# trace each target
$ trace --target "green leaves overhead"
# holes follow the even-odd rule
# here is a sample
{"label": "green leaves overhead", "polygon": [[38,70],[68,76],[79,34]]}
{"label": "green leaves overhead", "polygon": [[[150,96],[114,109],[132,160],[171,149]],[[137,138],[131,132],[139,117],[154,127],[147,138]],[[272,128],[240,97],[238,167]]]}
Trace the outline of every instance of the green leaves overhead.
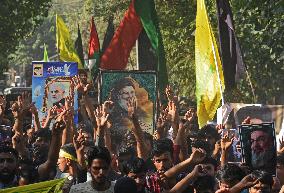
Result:
{"label": "green leaves overhead", "polygon": [[0,47],[1,51],[0,56],[0,63],[2,67],[7,65],[7,60],[8,54],[14,51],[20,40],[25,37],[31,35],[35,28],[40,25],[43,20],[48,14],[48,10],[51,5],[51,0],[1,0],[0,9]]}

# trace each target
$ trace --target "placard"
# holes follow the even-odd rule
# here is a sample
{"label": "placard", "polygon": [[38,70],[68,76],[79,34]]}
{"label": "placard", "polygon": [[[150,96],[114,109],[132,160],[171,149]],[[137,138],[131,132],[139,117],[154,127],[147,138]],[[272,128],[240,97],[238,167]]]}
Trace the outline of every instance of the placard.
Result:
{"label": "placard", "polygon": [[258,169],[259,170],[263,170],[275,175],[276,171],[276,147],[275,132],[274,123],[261,123],[263,124],[241,125],[239,126],[240,142],[241,142],[242,156],[243,162],[245,162],[250,168],[254,170]]}
{"label": "placard", "polygon": [[51,107],[56,106],[57,113],[60,113],[65,104],[65,97],[70,96],[74,97],[74,108],[75,112],[74,117],[74,123],[77,124],[78,122],[78,99],[77,92],[74,87],[74,84],[71,84],[72,80],[72,77],[78,74],[77,63],[73,62],[33,62],[32,92],[32,101],[34,102],[39,114],[39,120],[42,128],[45,123],[48,111]]}
{"label": "placard", "polygon": [[140,125],[143,130],[152,135],[154,130],[156,117],[157,86],[156,73],[151,71],[101,71],[100,76],[100,89],[99,87],[100,104],[107,100],[110,100],[114,102],[114,106],[111,113],[110,119],[112,126],[111,132],[112,140],[116,140],[120,141],[125,138],[125,134],[133,127],[132,122],[128,116],[127,109],[127,103],[129,99],[134,98],[137,103],[137,107],[135,110]]}

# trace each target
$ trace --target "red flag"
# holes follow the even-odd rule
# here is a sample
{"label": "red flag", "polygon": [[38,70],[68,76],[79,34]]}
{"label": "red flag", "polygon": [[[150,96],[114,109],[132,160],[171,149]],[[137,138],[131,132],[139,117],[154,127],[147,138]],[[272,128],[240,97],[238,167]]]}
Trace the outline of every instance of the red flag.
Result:
{"label": "red flag", "polygon": [[136,41],[142,29],[142,24],[140,20],[140,18],[137,14],[134,7],[134,0],[133,0],[130,5],[124,16],[124,17],[116,31],[111,42],[110,43],[108,47],[105,51],[101,58],[101,68],[106,69],[118,70],[123,69],[126,67],[130,53],[130,52]]}
{"label": "red flag", "polygon": [[91,71],[93,76],[95,76],[97,74],[99,66],[100,56],[100,46],[98,36],[94,22],[94,18],[92,17],[90,29],[90,38],[89,43],[88,60],[89,58],[88,67],[90,71]]}
{"label": "red flag", "polygon": [[154,69],[158,72],[159,86],[161,93],[163,93],[168,83],[167,69],[166,64],[164,49],[162,38],[159,27],[157,13],[156,13],[154,0],[132,0],[131,3],[114,35],[112,40],[102,56],[101,59],[100,67],[104,69],[115,70],[121,70],[126,68],[131,49],[132,49],[142,30],[144,28],[153,49],[156,60],[155,68]]}
{"label": "red flag", "polygon": [[90,35],[89,48],[88,55],[89,59],[90,59],[94,58],[94,54],[100,50],[100,46],[98,36],[94,22],[94,18],[92,16],[90,31]]}

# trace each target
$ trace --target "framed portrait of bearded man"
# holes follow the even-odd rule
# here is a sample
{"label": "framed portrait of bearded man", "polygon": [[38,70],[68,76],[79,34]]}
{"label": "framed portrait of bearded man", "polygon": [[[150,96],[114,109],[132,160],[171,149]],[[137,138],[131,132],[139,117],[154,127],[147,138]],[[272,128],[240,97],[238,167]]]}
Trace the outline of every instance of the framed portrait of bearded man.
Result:
{"label": "framed portrait of bearded man", "polygon": [[276,149],[276,141],[275,134],[274,123],[261,123],[263,124],[240,125],[239,128],[240,138],[242,153],[242,158],[245,163],[253,170],[263,170],[268,172],[273,175],[277,174],[276,173],[276,158],[277,154]]}
{"label": "framed portrait of bearded man", "polygon": [[139,124],[143,131],[151,135],[153,135],[155,124],[156,116],[157,90],[157,82],[156,73],[152,71],[100,71],[99,95],[99,99],[100,103],[109,100],[113,101],[113,108],[111,109],[110,116],[109,120],[111,124],[111,137],[117,146],[123,145],[124,141],[127,138],[126,135],[132,129],[130,128],[134,126],[131,119],[128,115],[128,107],[127,105],[130,100],[132,100],[136,102],[134,113],[138,120]]}
{"label": "framed portrait of bearded man", "polygon": [[[74,124],[78,124],[78,95],[72,80],[73,77],[78,74],[78,70],[77,63],[73,62],[50,62],[34,61],[32,64],[33,69],[32,84],[32,100],[38,110],[39,120],[41,127],[45,127],[50,119],[48,119],[51,112],[57,115],[64,110],[66,96],[72,98],[72,105],[74,108]],[[50,124],[50,128],[51,128],[55,120],[53,118]]]}

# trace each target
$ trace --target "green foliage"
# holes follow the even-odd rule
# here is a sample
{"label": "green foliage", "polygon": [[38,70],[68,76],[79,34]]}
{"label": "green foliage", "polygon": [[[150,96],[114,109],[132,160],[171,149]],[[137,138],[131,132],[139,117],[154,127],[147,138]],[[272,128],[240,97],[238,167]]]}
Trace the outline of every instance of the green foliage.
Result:
{"label": "green foliage", "polygon": [[0,6],[0,51],[1,49],[0,58],[0,62],[1,68],[0,66],[1,72],[7,66],[8,58],[9,53],[13,52],[21,39],[30,35],[34,30],[38,26],[42,23],[43,19],[47,16],[49,7],[51,6],[51,0],[20,0],[22,1],[14,0],[2,0]]}
{"label": "green foliage", "polygon": [[[283,36],[284,28],[283,0],[239,0],[235,1],[231,1],[233,14],[235,22],[235,28],[244,57],[244,61],[247,66],[255,90],[256,100],[254,101],[251,89],[246,78],[240,83],[236,89],[230,92],[225,91],[225,99],[229,102],[260,103],[268,103],[273,104],[280,100],[284,92],[284,67]],[[62,15],[71,33],[74,41],[77,35],[77,24],[80,23],[84,50],[87,54],[89,35],[89,27],[91,16],[95,16],[95,22],[101,44],[106,30],[107,20],[110,15],[114,16],[114,24],[117,26],[123,17],[124,12],[128,8],[130,0],[87,0],[83,1],[65,0],[56,0],[50,11],[49,20],[50,24],[44,24],[39,28],[40,32],[34,33],[31,39],[27,39],[19,46],[17,51],[12,55],[13,63],[17,62],[30,64],[32,60],[37,60],[42,59],[43,51],[41,47],[45,41],[48,46],[49,57],[56,52],[54,27],[55,23],[54,18],[55,13]],[[155,0],[157,12],[159,17],[160,26],[166,53],[167,65],[171,84],[179,88],[180,94],[184,96],[188,96],[195,101],[195,72],[194,49],[195,15],[196,17],[196,0]],[[14,27],[21,32],[15,25],[22,26],[28,21],[21,23],[22,19],[14,20],[10,14],[10,18],[5,16],[8,22],[12,23],[3,28],[0,25],[1,33],[1,40],[0,44],[1,48],[5,50],[9,47],[8,42],[14,42],[10,45],[17,45],[19,39],[10,37],[6,44],[2,45],[3,38],[2,32],[4,28],[11,32]],[[213,31],[218,42],[216,10],[215,0],[206,0],[206,4]],[[131,52],[129,63],[131,66],[135,66],[135,52]],[[36,25],[34,23],[27,32],[31,33]],[[4,4],[10,4],[8,0],[4,0]],[[1,21],[4,16],[0,11]],[[3,55],[4,51],[0,56],[1,62]],[[10,5],[13,9],[17,5]],[[7,53],[13,49],[9,49]]]}
{"label": "green foliage", "polygon": [[[283,46],[284,20],[284,15],[283,0],[277,0],[269,1],[265,0],[251,1],[240,0],[238,1],[232,1],[233,12],[235,17],[235,27],[237,32],[244,56],[244,60],[246,64],[254,86],[256,95],[256,102],[269,104],[279,103],[284,92],[284,64],[283,66],[284,58]],[[249,86],[245,79],[240,85],[239,89],[240,93],[235,92],[233,95],[229,96],[233,100],[236,95],[242,94],[242,99],[245,101],[253,102]]]}

